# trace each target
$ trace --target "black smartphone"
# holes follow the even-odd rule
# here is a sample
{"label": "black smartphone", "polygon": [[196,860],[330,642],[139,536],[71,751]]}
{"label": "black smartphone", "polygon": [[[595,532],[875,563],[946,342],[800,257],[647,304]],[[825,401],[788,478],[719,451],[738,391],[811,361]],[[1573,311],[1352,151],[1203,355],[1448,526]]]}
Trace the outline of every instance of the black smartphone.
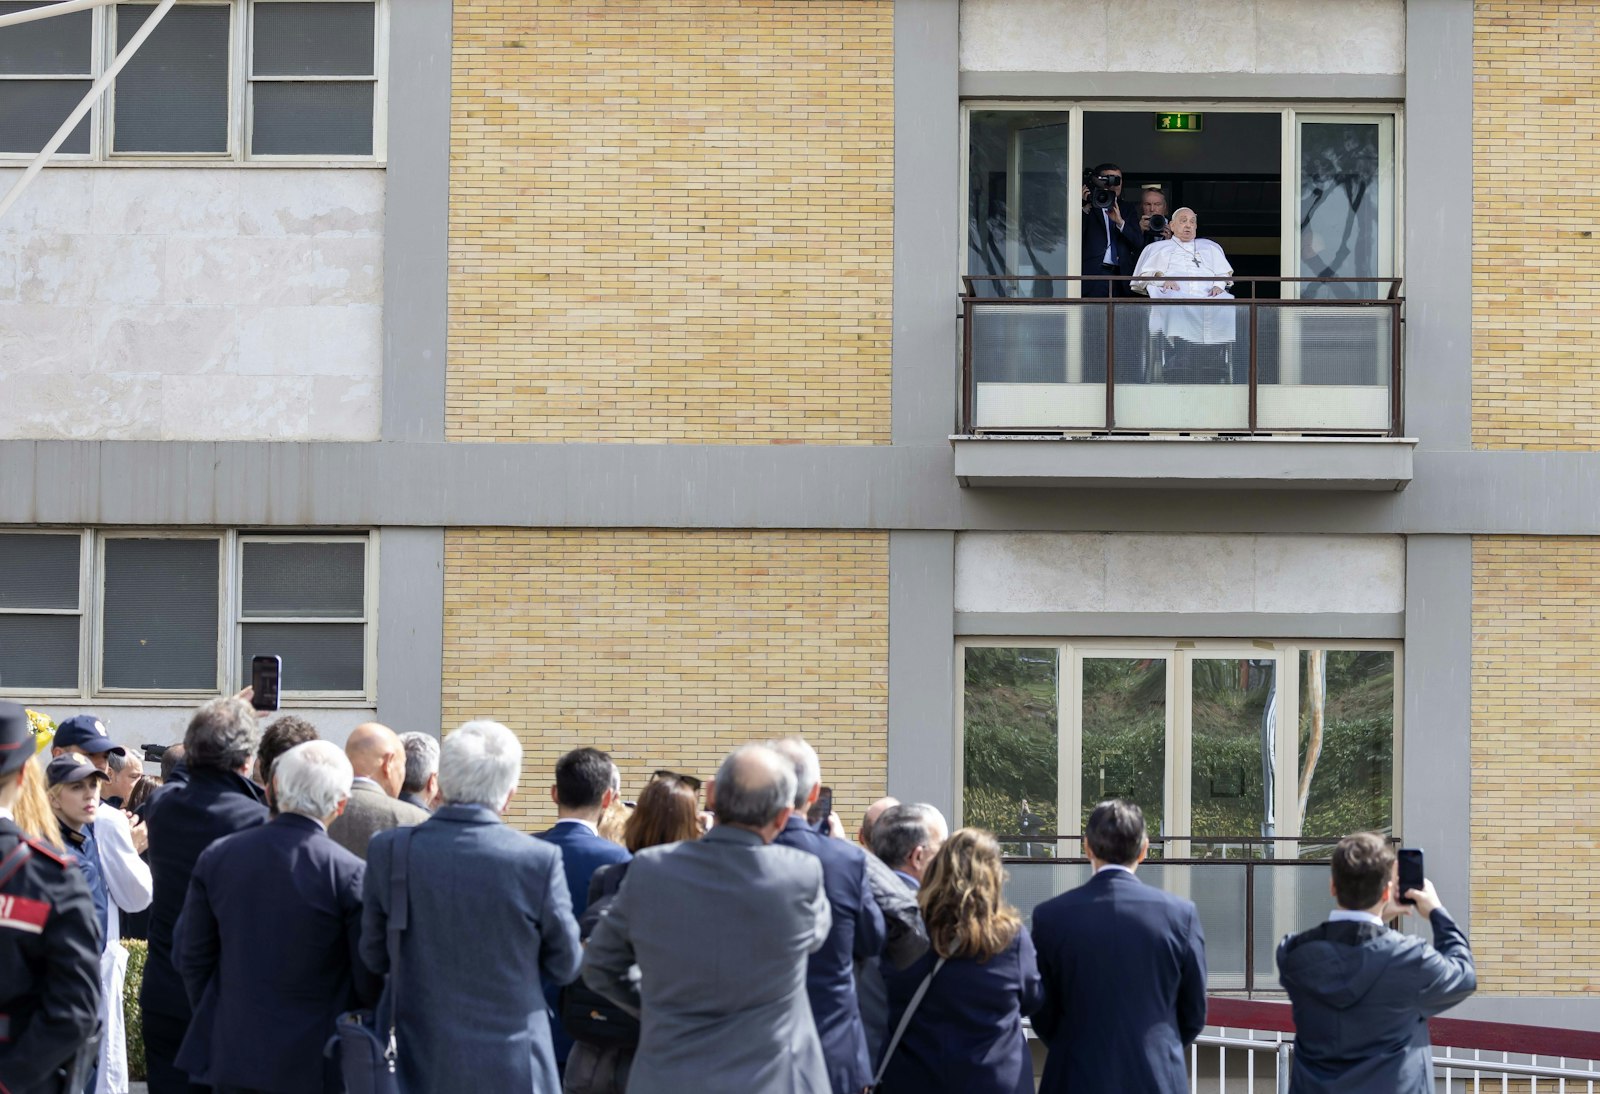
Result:
{"label": "black smartphone", "polygon": [[1410,905],[1416,903],[1403,897],[1405,892],[1412,890],[1422,890],[1425,878],[1423,850],[1414,848],[1399,848],[1398,853],[1398,891],[1396,895],[1397,902]]}
{"label": "black smartphone", "polygon": [[252,706],[259,712],[274,712],[279,710],[282,657],[275,655],[260,655],[252,658],[251,667]]}
{"label": "black smartphone", "polygon": [[833,810],[833,793],[830,787],[825,785],[820,788],[818,799],[807,810],[807,822],[820,831],[827,832],[829,824],[829,818]]}

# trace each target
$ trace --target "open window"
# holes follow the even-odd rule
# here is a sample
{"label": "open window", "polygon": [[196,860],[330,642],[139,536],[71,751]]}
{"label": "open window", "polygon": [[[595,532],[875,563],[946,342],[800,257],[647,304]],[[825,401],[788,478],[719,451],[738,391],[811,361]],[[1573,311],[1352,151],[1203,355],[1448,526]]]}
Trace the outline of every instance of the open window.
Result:
{"label": "open window", "polygon": [[[964,262],[964,431],[1325,433],[1379,435],[1399,433],[1400,262],[1397,110],[1277,107],[1255,104],[1029,104],[970,104],[966,111],[968,216]],[[1198,218],[1192,237],[1160,223],[1182,209]]]}

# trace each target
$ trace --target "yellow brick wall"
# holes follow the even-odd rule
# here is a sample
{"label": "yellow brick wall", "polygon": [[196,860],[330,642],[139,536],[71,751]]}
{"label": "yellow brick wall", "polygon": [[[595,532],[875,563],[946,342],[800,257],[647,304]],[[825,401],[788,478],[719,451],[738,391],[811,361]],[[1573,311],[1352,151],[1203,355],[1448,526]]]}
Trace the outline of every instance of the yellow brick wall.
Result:
{"label": "yellow brick wall", "polygon": [[[1600,98],[1593,74],[1600,65],[1600,3],[1565,0],[1478,0],[1475,7],[1473,277],[1473,438],[1476,448],[1593,449],[1600,445],[1600,242],[1595,236],[1600,197],[1593,180],[1600,174]],[[1467,223],[1448,210],[1430,230],[1463,230]]]}
{"label": "yellow brick wall", "polygon": [[892,165],[892,0],[457,0],[454,9],[447,438],[456,441],[591,441],[887,444],[889,428]]}
{"label": "yellow brick wall", "polygon": [[1600,701],[1600,538],[1483,537],[1474,540],[1472,718],[1472,939],[1482,991],[1513,994],[1562,994],[1600,991]]}
{"label": "yellow brick wall", "polygon": [[885,785],[887,707],[888,547],[885,533],[854,532],[464,529],[445,533],[444,717],[447,729],[476,716],[502,720],[519,734],[526,750],[523,783],[508,819],[525,828],[543,827],[555,816],[548,795],[555,760],[568,749],[588,744],[611,752],[622,770],[626,797],[635,798],[652,770],[666,768],[708,777],[731,746],[798,731],[817,747],[841,816],[851,827]]}

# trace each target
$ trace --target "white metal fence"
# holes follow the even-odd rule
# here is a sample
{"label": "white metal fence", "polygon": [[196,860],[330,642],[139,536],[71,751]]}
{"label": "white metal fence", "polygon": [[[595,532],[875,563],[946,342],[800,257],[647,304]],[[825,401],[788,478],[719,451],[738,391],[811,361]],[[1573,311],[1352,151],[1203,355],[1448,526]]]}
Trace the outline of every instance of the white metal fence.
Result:
{"label": "white metal fence", "polygon": [[[1509,1094],[1513,1091],[1531,1094],[1600,1094],[1600,1061],[1532,1056],[1507,1052],[1442,1047],[1434,1049],[1435,1089],[1442,1094]],[[1192,1094],[1287,1094],[1293,1050],[1292,1035],[1268,1031],[1217,1027],[1204,1033],[1190,1050],[1190,1077]]]}

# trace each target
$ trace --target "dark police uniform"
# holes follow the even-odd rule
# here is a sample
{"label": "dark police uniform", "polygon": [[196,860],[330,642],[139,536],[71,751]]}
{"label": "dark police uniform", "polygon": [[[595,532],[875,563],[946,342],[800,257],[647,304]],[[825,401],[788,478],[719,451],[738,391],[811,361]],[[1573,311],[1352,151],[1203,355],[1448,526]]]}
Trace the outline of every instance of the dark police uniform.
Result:
{"label": "dark police uniform", "polygon": [[[0,1089],[12,1094],[61,1094],[75,1061],[83,1069],[76,1074],[79,1090],[93,1064],[101,996],[99,975],[101,939],[92,897],[82,873],[57,851],[25,836],[12,820],[0,816]],[[33,738],[21,707],[0,703],[0,777],[10,783],[33,754]]]}

